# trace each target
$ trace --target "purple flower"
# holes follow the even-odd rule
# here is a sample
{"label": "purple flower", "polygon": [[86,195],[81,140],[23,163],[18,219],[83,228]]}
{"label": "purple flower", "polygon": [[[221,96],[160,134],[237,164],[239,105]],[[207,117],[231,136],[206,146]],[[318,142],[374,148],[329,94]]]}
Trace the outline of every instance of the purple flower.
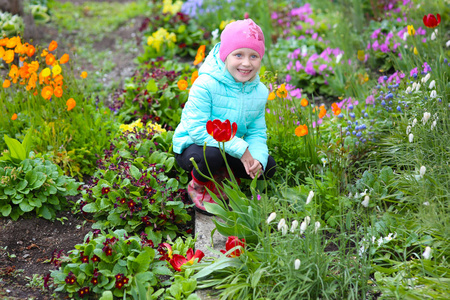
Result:
{"label": "purple flower", "polygon": [[371,35],[370,38],[373,39],[377,39],[380,32],[381,32],[381,27],[380,29],[376,29]]}

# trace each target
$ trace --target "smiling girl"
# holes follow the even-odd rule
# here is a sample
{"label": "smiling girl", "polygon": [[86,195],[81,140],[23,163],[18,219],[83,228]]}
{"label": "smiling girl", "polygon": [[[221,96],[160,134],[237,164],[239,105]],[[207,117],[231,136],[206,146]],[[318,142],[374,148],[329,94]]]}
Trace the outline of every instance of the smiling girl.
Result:
{"label": "smiling girl", "polygon": [[[178,164],[192,175],[192,179],[188,185],[188,194],[198,211],[206,213],[203,202],[213,202],[205,187],[218,194],[218,189],[194,168],[189,158],[193,157],[201,173],[213,176],[218,183],[229,177],[226,171],[225,162],[219,150],[217,142],[206,132],[206,124],[208,120],[220,119],[222,121],[229,120],[237,123],[237,131],[236,136],[225,144],[226,159],[236,178],[271,178],[275,172],[275,160],[268,154],[265,115],[265,108],[268,96],[268,90],[264,84],[260,82],[259,75],[262,59],[265,53],[264,36],[260,27],[252,19],[246,19],[227,24],[221,35],[221,41],[215,45],[199,70],[199,76],[194,83],[190,91],[188,99],[182,113],[181,121],[175,131],[173,139],[173,150]],[[202,148],[206,142],[205,156]]]}

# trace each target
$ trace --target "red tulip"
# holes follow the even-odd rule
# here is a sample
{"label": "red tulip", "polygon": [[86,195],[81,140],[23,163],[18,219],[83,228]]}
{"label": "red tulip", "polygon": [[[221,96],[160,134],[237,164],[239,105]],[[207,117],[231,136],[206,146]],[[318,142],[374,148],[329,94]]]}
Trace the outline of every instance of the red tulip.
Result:
{"label": "red tulip", "polygon": [[222,122],[218,119],[212,120],[214,121],[209,120],[206,125],[207,132],[218,142],[226,142],[231,140],[235,135],[237,131],[237,125],[234,121],[232,125],[231,125],[229,120],[228,119],[223,122]]}
{"label": "red tulip", "polygon": [[[229,236],[226,243],[226,250],[219,250],[224,254],[233,248],[237,246],[242,246],[240,247],[245,248],[246,245],[244,237],[241,241],[238,237],[234,236]],[[233,257],[237,257],[241,255],[242,251],[241,249],[236,249],[228,256]]]}
{"label": "red tulip", "polygon": [[177,271],[181,271],[181,266],[185,264],[189,264],[192,265],[197,257],[199,263],[204,256],[205,256],[203,252],[200,250],[196,250],[195,255],[191,247],[187,252],[186,257],[183,256],[178,254],[173,254],[173,256],[169,261],[173,268]]}
{"label": "red tulip", "polygon": [[436,18],[433,14],[428,14],[423,17],[423,22],[426,27],[431,28],[437,27],[440,24],[441,20],[440,14],[436,14]]}

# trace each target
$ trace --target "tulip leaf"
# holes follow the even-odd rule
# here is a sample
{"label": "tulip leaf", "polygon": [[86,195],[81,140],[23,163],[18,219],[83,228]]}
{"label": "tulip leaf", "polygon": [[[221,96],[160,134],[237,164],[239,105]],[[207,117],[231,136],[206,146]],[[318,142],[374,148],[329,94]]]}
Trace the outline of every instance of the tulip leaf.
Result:
{"label": "tulip leaf", "polygon": [[216,271],[218,271],[226,268],[233,267],[237,269],[241,267],[243,263],[238,259],[234,258],[222,257],[224,258],[220,258],[213,264],[204,268],[192,277],[197,279],[205,277]]}

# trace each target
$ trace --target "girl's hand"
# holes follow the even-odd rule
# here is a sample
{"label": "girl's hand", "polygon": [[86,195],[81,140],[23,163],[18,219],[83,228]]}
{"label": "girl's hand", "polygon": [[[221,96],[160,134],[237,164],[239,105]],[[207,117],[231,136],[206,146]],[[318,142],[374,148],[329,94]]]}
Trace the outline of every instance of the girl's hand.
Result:
{"label": "girl's hand", "polygon": [[247,174],[253,179],[257,176],[259,177],[262,173],[262,171],[261,173],[262,167],[259,161],[254,159],[250,153],[248,149],[246,149],[246,150],[241,158],[241,161],[243,164]]}

